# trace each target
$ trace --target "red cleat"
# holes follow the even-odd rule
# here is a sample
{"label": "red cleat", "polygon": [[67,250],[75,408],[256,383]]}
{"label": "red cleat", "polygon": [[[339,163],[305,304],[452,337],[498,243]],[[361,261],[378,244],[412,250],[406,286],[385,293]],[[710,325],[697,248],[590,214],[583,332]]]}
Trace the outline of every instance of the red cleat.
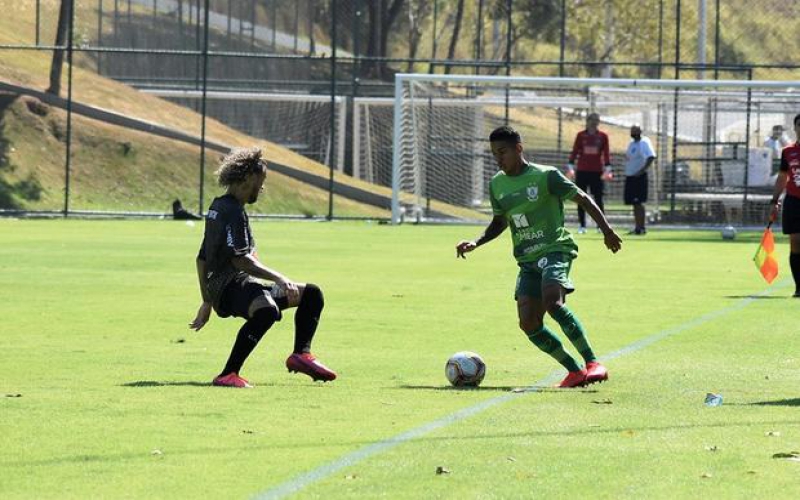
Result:
{"label": "red cleat", "polygon": [[592,362],[588,362],[586,366],[587,375],[586,378],[586,385],[587,385],[608,380],[608,372],[606,368],[598,362],[594,361]]}
{"label": "red cleat", "polygon": [[286,359],[286,366],[289,372],[300,372],[309,376],[314,380],[331,381],[337,379],[337,374],[317,360],[313,354],[309,353],[294,353]]}
{"label": "red cleat", "polygon": [[240,377],[237,373],[233,372],[226,375],[217,377],[212,381],[212,385],[217,386],[223,387],[246,388],[250,388],[254,387],[245,379]]}
{"label": "red cleat", "polygon": [[580,369],[582,370],[576,371],[568,372],[567,376],[563,379],[561,383],[556,386],[559,388],[572,388],[585,386],[587,382],[586,381],[587,371],[584,369]]}

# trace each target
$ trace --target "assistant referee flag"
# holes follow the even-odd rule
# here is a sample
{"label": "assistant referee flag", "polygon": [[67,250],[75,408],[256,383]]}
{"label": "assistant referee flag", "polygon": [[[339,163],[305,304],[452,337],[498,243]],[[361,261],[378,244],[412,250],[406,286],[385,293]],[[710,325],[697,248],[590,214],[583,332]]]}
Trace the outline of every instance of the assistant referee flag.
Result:
{"label": "assistant referee flag", "polygon": [[778,275],[778,265],[774,253],[775,246],[774,241],[774,236],[770,228],[771,227],[767,227],[764,232],[758,249],[754,257],[756,267],[767,282],[771,284]]}

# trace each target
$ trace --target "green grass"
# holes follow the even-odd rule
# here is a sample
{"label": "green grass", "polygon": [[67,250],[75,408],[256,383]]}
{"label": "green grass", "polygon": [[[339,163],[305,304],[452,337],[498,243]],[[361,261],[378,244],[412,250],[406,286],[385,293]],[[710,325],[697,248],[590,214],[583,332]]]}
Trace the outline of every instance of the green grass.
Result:
{"label": "green grass", "polygon": [[[282,364],[292,345],[291,320],[284,320],[269,332],[242,372],[258,387],[250,391],[213,388],[206,385],[223,364],[240,321],[215,319],[199,334],[186,329],[199,303],[193,263],[202,228],[172,221],[25,221],[4,219],[0,223],[0,312],[4,319],[0,344],[0,426],[2,430],[0,493],[1,498],[248,498],[354,451],[543,379],[557,368],[517,330],[512,295],[515,272],[506,235],[462,261],[454,258],[453,244],[480,231],[477,227],[384,226],[364,223],[254,222],[260,257],[295,280],[320,283],[328,302],[314,350],[340,374],[340,380],[325,385],[286,372]],[[757,300],[745,298],[766,289],[751,262],[758,234],[739,234],[735,242],[723,242],[717,233],[655,231],[644,238],[626,240],[623,252],[611,256],[595,233],[579,236],[581,254],[572,273],[578,289],[568,302],[587,327],[596,350],[604,355],[654,334],[684,326],[683,330],[643,349],[609,360],[611,381],[588,389],[529,393],[360,461],[305,487],[297,498],[576,498],[592,492],[599,498],[788,498],[795,489],[800,464],[771,458],[774,453],[800,450],[800,362],[795,299],[789,299],[786,239],[777,241],[782,274],[776,287]],[[481,391],[447,389],[443,366],[449,354],[466,348],[481,353],[489,369]],[[724,406],[709,409],[702,404],[706,391],[724,394]],[[435,475],[436,466],[447,467],[451,474]],[[704,323],[684,327],[717,310]]]}

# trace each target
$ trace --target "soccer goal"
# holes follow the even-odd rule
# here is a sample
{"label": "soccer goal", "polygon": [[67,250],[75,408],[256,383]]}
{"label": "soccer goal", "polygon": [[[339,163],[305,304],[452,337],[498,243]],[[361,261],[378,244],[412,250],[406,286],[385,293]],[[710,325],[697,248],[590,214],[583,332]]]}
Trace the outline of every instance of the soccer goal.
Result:
{"label": "soccer goal", "polygon": [[625,153],[630,141],[629,128],[638,123],[656,150],[657,160],[649,175],[650,198],[647,207],[650,219],[693,224],[748,223],[759,217],[770,197],[776,169],[776,155],[763,144],[774,125],[782,125],[790,132],[792,119],[800,110],[800,81],[660,80],[552,78],[411,74],[397,74],[395,81],[392,151],[392,219],[395,224],[412,217],[416,220],[433,219],[431,206],[441,202],[471,209],[475,213],[489,213],[487,185],[497,169],[489,150],[488,135],[496,127],[509,124],[522,134],[528,161],[562,167],[566,164],[576,133],[584,129],[587,113],[596,112],[601,116],[600,128],[610,136],[614,179],[606,184],[606,211],[610,218],[628,218],[630,210],[622,205]]}

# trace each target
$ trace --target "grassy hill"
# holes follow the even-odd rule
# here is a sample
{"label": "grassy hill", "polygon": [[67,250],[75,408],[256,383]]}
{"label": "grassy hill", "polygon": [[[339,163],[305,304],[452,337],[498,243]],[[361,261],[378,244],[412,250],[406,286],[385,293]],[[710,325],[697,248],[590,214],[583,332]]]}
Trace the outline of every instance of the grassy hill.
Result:
{"label": "grassy hill", "polygon": [[[166,210],[177,196],[193,210],[199,202],[199,148],[73,115],[70,187],[70,208],[77,210]],[[6,208],[58,210],[64,206],[66,113],[30,98],[5,95],[0,101],[0,200]],[[201,117],[193,111],[99,76],[90,69],[83,69],[87,59],[79,53],[75,63],[73,100],[199,136],[201,132]],[[253,208],[253,212],[313,215],[328,214],[328,195],[326,191],[273,172],[267,182],[268,195]],[[261,146],[266,159],[325,178],[330,174],[328,168],[280,146],[250,137],[209,118],[205,126],[208,140],[234,147]],[[51,53],[47,51],[0,50],[0,74],[5,82],[41,90],[47,88]],[[34,26],[33,5],[14,3],[0,19],[0,44],[30,44]],[[338,216],[388,217],[388,210],[334,196],[334,213]],[[205,204],[219,191],[212,176],[220,155],[210,153],[206,159],[205,184]],[[390,189],[337,174],[337,182],[390,197]],[[434,202],[433,208],[442,212],[475,218],[479,213]],[[52,18],[56,1],[43,2],[46,18]],[[79,3],[77,14],[93,8]]]}

